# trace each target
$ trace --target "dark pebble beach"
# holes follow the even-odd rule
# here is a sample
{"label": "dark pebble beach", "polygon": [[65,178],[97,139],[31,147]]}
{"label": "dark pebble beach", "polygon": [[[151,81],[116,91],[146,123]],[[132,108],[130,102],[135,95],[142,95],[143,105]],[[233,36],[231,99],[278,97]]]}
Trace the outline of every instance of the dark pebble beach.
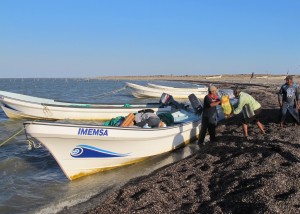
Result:
{"label": "dark pebble beach", "polygon": [[[212,142],[208,140],[203,144],[199,146],[199,150],[189,157],[155,171],[149,175],[134,179],[116,191],[110,194],[99,202],[98,206],[84,211],[88,214],[105,213],[228,213],[300,213],[300,127],[293,124],[291,118],[287,118],[287,125],[283,128],[279,127],[279,110],[276,92],[280,84],[240,84],[245,92],[250,94],[262,104],[261,121],[265,127],[266,134],[262,135],[255,124],[250,124],[249,129],[250,140],[244,140],[240,117],[236,116],[226,120],[217,126],[217,142]],[[215,85],[219,87],[230,87],[234,84],[216,81]],[[280,83],[285,83],[282,79]]]}

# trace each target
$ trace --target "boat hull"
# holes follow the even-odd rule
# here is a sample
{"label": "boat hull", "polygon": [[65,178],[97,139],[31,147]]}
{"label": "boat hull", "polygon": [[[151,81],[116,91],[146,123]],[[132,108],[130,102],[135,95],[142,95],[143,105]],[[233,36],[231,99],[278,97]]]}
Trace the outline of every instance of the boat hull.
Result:
{"label": "boat hull", "polygon": [[52,100],[21,95],[19,98],[18,94],[8,93],[11,97],[3,95],[3,91],[1,96],[0,102],[2,109],[9,118],[18,119],[28,118],[29,119],[36,119],[59,120],[69,119],[74,120],[108,120],[120,116],[126,116],[130,113],[135,113],[142,109],[150,108],[157,112],[170,112],[172,107],[168,107],[160,108],[160,103],[154,104],[140,104],[132,105],[128,106],[120,104],[90,104],[72,103],[56,102]]}
{"label": "boat hull", "polygon": [[27,136],[35,139],[42,143],[51,153],[58,163],[67,177],[71,180],[101,171],[137,162],[149,157],[171,151],[188,143],[198,137],[199,133],[200,119],[195,121],[169,127],[161,128],[145,129],[133,127],[127,127],[123,128],[119,127],[91,126],[61,124],[57,123],[30,122],[24,123],[26,130]]}
{"label": "boat hull", "polygon": [[204,99],[205,95],[209,92],[205,91],[199,91],[179,90],[174,90],[167,88],[156,88],[143,86],[131,83],[126,83],[127,87],[128,87],[131,89],[132,95],[138,98],[150,98],[148,97],[155,98],[160,98],[162,93],[166,93],[171,95],[175,98],[184,99],[188,99],[188,96],[192,93],[193,93],[200,99]]}
{"label": "boat hull", "polygon": [[192,88],[180,88],[167,86],[159,85],[151,83],[148,83],[148,86],[153,88],[164,89],[168,90],[172,91],[171,90],[176,92],[177,91],[188,91],[189,93],[198,92],[206,92],[208,91],[208,87],[202,86],[204,87]]}

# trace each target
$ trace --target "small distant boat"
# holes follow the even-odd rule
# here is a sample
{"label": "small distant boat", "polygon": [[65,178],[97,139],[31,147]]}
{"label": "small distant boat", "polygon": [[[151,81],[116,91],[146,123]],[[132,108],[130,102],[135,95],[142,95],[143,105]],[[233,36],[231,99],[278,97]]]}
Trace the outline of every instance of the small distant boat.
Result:
{"label": "small distant boat", "polygon": [[181,90],[176,88],[174,91],[174,89],[169,87],[161,88],[149,87],[131,83],[129,83],[127,81],[126,86],[131,89],[131,91],[132,95],[138,98],[147,98],[152,97],[157,98],[161,97],[162,92],[163,93],[166,93],[171,95],[175,98],[188,99],[188,96],[192,93],[194,93],[199,99],[203,99],[206,94],[207,96],[207,90],[202,90],[198,91],[190,90],[186,89],[186,88]]}
{"label": "small distant boat", "polygon": [[196,87],[191,88],[193,87],[187,88],[174,87],[159,85],[151,83],[148,83],[148,87],[149,86],[153,88],[163,89],[178,91],[182,90],[182,91],[186,90],[190,93],[197,91],[203,92],[207,92],[208,91],[208,87],[204,87],[206,86],[195,88]]}
{"label": "small distant boat", "polygon": [[171,112],[171,106],[161,107],[159,103],[137,104],[110,104],[88,103],[77,103],[57,101],[50,99],[41,98],[3,91],[0,91],[0,104],[7,117],[17,119],[24,119],[22,118],[35,119],[60,120],[66,119],[75,120],[108,120],[115,117],[120,116],[125,116],[130,113],[134,113],[140,110],[145,109],[152,109],[156,112]]}
{"label": "small distant boat", "polygon": [[215,79],[222,78],[222,75],[218,75],[216,76],[209,76],[204,79]]}
{"label": "small distant boat", "polygon": [[56,123],[44,122],[37,122],[33,121],[23,123],[26,130],[27,139],[41,142],[50,152],[56,160],[66,176],[71,180],[105,170],[111,169],[117,167],[134,163],[145,159],[146,158],[168,152],[183,146],[198,137],[199,133],[199,127],[201,123],[201,118],[194,113],[181,110],[173,113],[174,118],[177,118],[177,124],[168,127],[154,128],[126,127],[110,127],[97,125]]}
{"label": "small distant boat", "polygon": [[270,76],[267,78],[274,79],[280,79],[284,80],[286,76],[282,75],[277,76],[273,75],[274,76]]}
{"label": "small distant boat", "polygon": [[257,76],[254,78],[259,79],[265,79],[269,77],[267,76]]}

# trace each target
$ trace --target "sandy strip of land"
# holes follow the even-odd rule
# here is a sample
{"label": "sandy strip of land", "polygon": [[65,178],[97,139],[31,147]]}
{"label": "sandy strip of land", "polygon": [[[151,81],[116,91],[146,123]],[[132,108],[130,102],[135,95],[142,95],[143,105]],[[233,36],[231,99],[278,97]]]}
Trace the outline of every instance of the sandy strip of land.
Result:
{"label": "sandy strip of land", "polygon": [[[97,79],[121,80],[128,80],[129,82],[132,80],[145,80],[152,81],[156,80],[177,81],[184,81],[208,84],[206,83],[224,84],[228,83],[229,84],[234,84],[255,85],[278,86],[284,83],[285,75],[264,75],[266,74],[255,75],[251,79],[251,75],[243,74],[238,75],[221,75],[221,78],[219,78],[219,75],[214,76],[192,75],[185,75],[181,76],[171,75],[166,75],[144,76],[111,76],[97,77]],[[300,84],[300,75],[294,75],[294,81]],[[210,78],[212,77],[218,77],[216,78]]]}

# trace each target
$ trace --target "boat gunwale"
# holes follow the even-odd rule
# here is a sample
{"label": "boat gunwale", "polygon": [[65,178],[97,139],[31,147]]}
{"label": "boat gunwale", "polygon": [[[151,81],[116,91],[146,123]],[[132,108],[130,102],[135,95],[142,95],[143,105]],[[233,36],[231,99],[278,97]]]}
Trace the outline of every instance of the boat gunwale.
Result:
{"label": "boat gunwale", "polygon": [[[143,104],[139,104],[135,105],[136,104],[129,104],[132,106],[128,107],[125,107],[124,104],[113,103],[109,104],[99,104],[98,106],[91,104],[93,106],[82,106],[85,104],[73,105],[68,106],[66,105],[50,104],[44,103],[40,103],[41,105],[59,107],[76,108],[92,108],[103,109],[107,109],[107,107],[109,107],[113,109],[131,109],[138,108],[136,109],[147,108],[154,108],[163,109],[167,107],[160,107],[161,104],[157,103],[155,103],[148,105],[148,103]],[[88,103],[86,103],[86,105],[91,105]],[[76,104],[75,102],[74,104]],[[123,106],[121,106],[122,104]]]}
{"label": "boat gunwale", "polygon": [[[155,88],[153,88],[145,86],[132,83],[126,83],[128,87],[132,90],[138,91],[137,90],[149,93],[159,94],[163,94],[162,93],[163,90],[163,93],[167,93],[173,95],[174,97],[173,93],[176,93],[180,95],[180,96],[184,96],[188,94],[192,94],[189,91],[185,90],[179,90],[173,91],[169,89],[164,89],[166,90]],[[193,91],[194,94],[202,95],[206,95],[207,93],[207,91]]]}
{"label": "boat gunwale", "polygon": [[165,87],[165,89],[176,90],[176,91],[179,90],[189,90],[198,91],[200,92],[205,91],[205,93],[208,89],[208,87],[206,86],[200,87],[196,87],[192,88],[194,87],[189,88],[185,87],[177,87],[169,86],[159,85],[151,83],[147,83],[149,87],[164,89]]}
{"label": "boat gunwale", "polygon": [[[32,104],[36,104],[44,106],[54,106],[58,107],[77,108],[105,108],[109,107],[116,108],[148,108],[155,107],[159,108],[160,103],[137,103],[129,104],[133,107],[125,107],[120,105],[126,105],[123,103],[98,103],[70,102],[61,102],[59,103],[64,103],[67,105],[62,104],[50,103],[40,102],[34,101],[30,101],[22,99],[0,94],[0,95],[4,98],[0,99],[0,103],[5,103],[10,101],[5,101],[5,97],[6,98],[17,101]],[[44,99],[55,102],[59,102],[58,101],[46,98],[35,97],[33,96],[28,96],[30,97]],[[90,106],[84,106],[84,104],[87,105],[92,105]],[[19,94],[22,95],[24,94]],[[27,96],[29,95],[24,95]],[[75,105],[78,104],[80,105]]]}
{"label": "boat gunwale", "polygon": [[136,126],[123,127],[107,126],[100,125],[86,124],[80,124],[62,123],[42,121],[27,121],[23,122],[24,127],[31,124],[35,125],[52,126],[56,126],[70,128],[82,128],[80,127],[89,128],[108,129],[121,130],[140,131],[155,131],[171,129],[180,127],[185,126],[192,123],[199,122],[199,120],[201,124],[201,117],[200,117],[196,119],[192,119],[189,121],[184,122],[180,123],[177,123],[171,126],[154,128],[144,128]]}

